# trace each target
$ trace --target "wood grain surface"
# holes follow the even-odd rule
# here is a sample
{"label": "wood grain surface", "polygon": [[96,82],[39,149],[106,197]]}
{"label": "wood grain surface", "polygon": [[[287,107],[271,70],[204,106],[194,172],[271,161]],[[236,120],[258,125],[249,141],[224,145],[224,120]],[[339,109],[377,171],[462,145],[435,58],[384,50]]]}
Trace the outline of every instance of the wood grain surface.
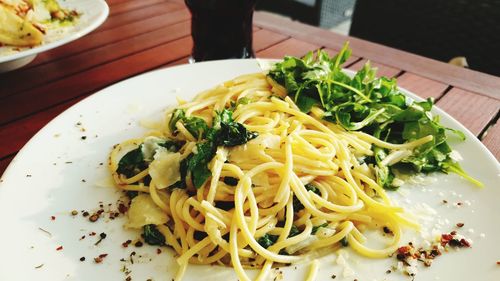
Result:
{"label": "wood grain surface", "polygon": [[[90,34],[76,41],[41,54],[30,64],[23,68],[9,73],[0,74],[0,175],[15,155],[34,134],[60,113],[90,94],[130,77],[155,69],[186,63],[193,45],[190,33],[190,14],[182,0],[109,0],[110,15],[104,24]],[[338,34],[263,12],[256,12],[254,16],[253,41],[254,50],[258,58],[281,58],[285,55],[302,56],[311,51],[322,49],[333,55],[341,48],[345,41],[349,41],[354,53],[344,66],[354,70],[360,69],[368,60],[379,69],[378,75],[397,78],[399,85],[424,98],[431,97],[437,101],[437,105],[463,124],[475,135],[482,138],[484,143],[496,157],[500,159],[500,126],[497,122],[500,108],[500,78],[486,74],[457,67],[366,41]]]}

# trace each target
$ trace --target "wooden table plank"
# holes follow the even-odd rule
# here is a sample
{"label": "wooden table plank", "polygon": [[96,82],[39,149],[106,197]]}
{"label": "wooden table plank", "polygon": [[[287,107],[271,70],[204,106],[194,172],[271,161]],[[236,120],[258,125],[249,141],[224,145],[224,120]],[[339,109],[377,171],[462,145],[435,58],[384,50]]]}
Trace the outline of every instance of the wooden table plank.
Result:
{"label": "wooden table plank", "polygon": [[450,65],[445,63],[374,43],[352,37],[347,36],[310,26],[275,15],[265,12],[259,11],[254,14],[254,24],[263,28],[290,36],[298,40],[335,49],[340,49],[345,41],[349,41],[355,55],[378,62],[383,62],[385,65],[411,72],[421,76],[441,82],[445,84],[456,86],[469,91],[492,97],[496,97],[500,96],[500,77]]}
{"label": "wooden table plank", "polygon": [[500,161],[500,122],[497,120],[496,124],[495,124],[485,132],[487,133],[484,136],[482,141],[485,146],[490,150],[495,157],[496,159]]}
{"label": "wooden table plank", "polygon": [[114,5],[119,4],[130,1],[131,0],[106,0],[106,1],[109,6],[113,6]]}
{"label": "wooden table plank", "polygon": [[[139,1],[129,1],[114,5],[110,11],[109,15],[112,16],[127,12],[133,10],[138,10],[145,7],[151,6],[156,4],[165,3],[165,0],[143,0]],[[173,3],[175,5],[179,5],[177,4]]]}
{"label": "wooden table plank", "polygon": [[[265,49],[282,41],[287,39],[287,37],[284,37],[280,34],[265,30],[256,29],[253,34],[253,47],[255,54],[261,50]],[[158,68],[163,68],[183,64],[187,64],[189,56],[186,56],[161,66]]]}
{"label": "wooden table plank", "polygon": [[440,98],[448,87],[446,84],[432,80],[412,73],[406,72],[397,78],[398,86],[402,87],[423,98],[431,97],[436,99]]}
{"label": "wooden table plank", "polygon": [[288,37],[284,35],[267,30],[263,29],[253,33],[253,48],[254,52],[258,52],[264,49],[279,43],[287,39],[288,39]]}
{"label": "wooden table plank", "polygon": [[[397,76],[401,71],[400,69],[397,69],[386,65],[381,63],[371,61],[371,66],[377,68],[377,71],[376,76],[378,77],[382,77],[382,76],[390,78]],[[363,67],[368,60],[366,59],[362,59],[349,67],[349,69],[353,70],[358,71],[363,68]]]}
{"label": "wooden table plank", "polygon": [[[7,155],[17,152],[33,135],[52,119],[69,107],[83,98],[82,96],[51,108],[27,117],[8,124],[2,127],[0,131],[0,158]],[[254,47],[256,51],[266,48],[286,39],[286,37],[273,32],[263,30],[254,31]],[[187,63],[187,56],[180,59],[169,64],[170,65],[174,65],[183,63]]]}
{"label": "wooden table plank", "polygon": [[500,109],[500,100],[494,99],[473,93],[457,88],[453,88],[437,102],[437,106],[445,111],[456,119],[471,131],[474,135],[478,136],[481,132],[490,122]]}
{"label": "wooden table plank", "polygon": [[[191,37],[187,36],[178,40],[167,43],[126,57],[79,73],[54,82],[43,85],[35,89],[11,96],[4,99],[0,105],[0,115],[1,125],[48,108],[52,106],[77,97],[83,94],[87,94],[124,79],[186,56],[190,54],[192,43]],[[7,106],[13,104],[17,106]]]}
{"label": "wooden table plank", "polygon": [[[352,65],[360,60],[361,60],[361,58],[357,56],[351,55],[346,61],[343,66],[344,68],[348,67]],[[326,51],[330,56],[333,56],[337,54],[340,50],[339,48],[338,50],[336,49],[326,48],[322,50]]]}
{"label": "wooden table plank", "polygon": [[137,21],[141,21],[148,18],[160,15],[167,16],[171,11],[182,10],[186,10],[185,7],[179,5],[174,3],[162,3],[150,6],[137,10],[133,10],[109,17],[95,32],[98,32],[117,27],[133,22]]}
{"label": "wooden table plank", "polygon": [[[14,157],[15,156],[10,156],[0,160],[0,176],[3,174],[7,167],[11,162]],[[0,178],[1,181],[1,177]]]}
{"label": "wooden table plank", "polygon": [[[17,72],[7,77],[0,79],[0,92],[4,95],[9,95],[41,85],[82,71],[113,60],[180,38],[190,35],[190,21],[186,21],[167,26],[148,33],[136,36],[111,44],[59,60]],[[30,83],[24,83],[26,77],[30,77]],[[46,73],[43,75],[35,75],[38,73]],[[0,105],[0,111],[3,106]]]}
{"label": "wooden table plank", "polygon": [[68,108],[85,97],[82,96],[38,113],[16,121],[1,127],[0,134],[0,159],[19,151],[30,138],[47,124],[51,120]]}
{"label": "wooden table plank", "polygon": [[300,57],[305,55],[309,51],[313,51],[318,49],[322,46],[312,44],[292,38],[291,38],[272,46],[257,53],[257,57],[262,58],[281,58],[285,55],[297,56]]}
{"label": "wooden table plank", "polygon": [[119,26],[99,32],[94,32],[78,40],[38,55],[34,62],[29,65],[31,67],[57,59],[59,59],[85,51],[86,51],[112,43],[116,42],[158,29],[159,28],[190,19],[190,15],[188,11],[184,9],[173,11],[171,10],[168,17],[164,15],[149,17],[142,20]]}

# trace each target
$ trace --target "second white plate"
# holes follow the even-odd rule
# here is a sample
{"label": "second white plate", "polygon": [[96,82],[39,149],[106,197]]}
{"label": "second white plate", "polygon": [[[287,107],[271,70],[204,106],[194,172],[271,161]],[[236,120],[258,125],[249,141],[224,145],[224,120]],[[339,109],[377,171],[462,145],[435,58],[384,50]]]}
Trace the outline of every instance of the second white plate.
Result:
{"label": "second white plate", "polygon": [[31,48],[14,48],[10,46],[6,46],[0,47],[0,73],[10,71],[21,67],[32,61],[38,53],[44,52],[68,43],[77,39],[89,33],[101,25],[106,19],[109,13],[109,8],[104,0],[66,0],[64,1],[59,1],[62,6],[71,10],[75,10],[81,14],[78,20],[74,26],[63,27],[51,30],[50,29],[45,37],[45,42],[39,46]]}

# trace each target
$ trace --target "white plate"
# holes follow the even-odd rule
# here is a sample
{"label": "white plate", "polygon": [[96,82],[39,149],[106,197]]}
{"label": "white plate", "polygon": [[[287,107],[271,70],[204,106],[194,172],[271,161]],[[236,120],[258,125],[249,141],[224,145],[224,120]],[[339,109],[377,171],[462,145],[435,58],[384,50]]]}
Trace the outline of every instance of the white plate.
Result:
{"label": "white plate", "polygon": [[[121,270],[124,265],[132,271],[132,280],[171,280],[177,268],[172,251],[166,249],[158,256],[155,247],[120,247],[124,241],[138,237],[139,233],[123,229],[124,218],[112,220],[104,219],[91,223],[80,215],[73,217],[69,214],[73,210],[97,210],[98,202],[115,203],[122,193],[114,189],[95,185],[107,176],[106,163],[109,151],[113,145],[123,140],[142,135],[146,130],[139,125],[139,121],[159,117],[162,110],[175,104],[175,95],[189,100],[198,92],[241,74],[260,71],[255,60],[227,60],[174,67],[153,72],[124,81],[91,96],[61,114],[40,131],[18,154],[6,171],[0,184],[0,250],[0,280],[125,280],[125,274]],[[500,190],[498,185],[500,165],[485,147],[465,128],[439,109],[435,109],[445,125],[464,131],[468,138],[465,142],[451,141],[464,159],[462,163],[465,170],[486,184],[484,189],[477,188],[454,175],[437,175],[436,182],[427,186],[405,186],[398,192],[389,193],[409,209],[423,202],[436,209],[438,214],[426,214],[424,224],[428,227],[439,227],[444,231],[453,230],[456,223],[462,222],[466,224],[460,231],[475,241],[472,248],[449,252],[436,260],[432,267],[421,269],[415,280],[500,280],[500,267],[495,262],[500,259],[500,244],[498,240],[500,229]],[[386,270],[396,263],[396,259],[371,260],[358,257],[347,251],[351,257],[347,261],[356,274],[343,279],[344,268],[336,264],[336,254],[331,254],[321,258],[321,267],[318,280],[331,280],[331,274],[337,275],[337,280],[410,280],[407,276],[397,273],[385,274]],[[232,269],[215,266],[189,266],[184,280],[237,280]],[[309,263],[305,263],[281,269],[286,280],[302,280]],[[107,233],[107,238],[95,247],[96,237],[87,236],[91,231]],[[127,259],[132,251],[137,251],[134,265],[120,261],[121,257]],[[92,259],[102,253],[108,254],[103,263],[95,264]],[[452,207],[455,202],[463,202],[463,207]],[[402,193],[408,193],[406,201],[400,197]],[[87,258],[85,262],[78,261],[83,256]],[[51,236],[38,228],[50,231]],[[448,200],[449,204],[442,204],[443,199]],[[86,239],[78,240],[82,235],[86,235]],[[63,245],[62,251],[55,249]]]}
{"label": "white plate", "polygon": [[104,0],[67,0],[63,1],[59,1],[62,7],[78,11],[81,15],[74,26],[64,27],[49,30],[44,38],[45,42],[39,46],[31,48],[22,48],[16,50],[9,46],[0,47],[0,73],[10,71],[21,67],[32,61],[36,56],[36,54],[61,46],[77,39],[91,32],[103,23],[109,14],[109,10],[108,6]]}

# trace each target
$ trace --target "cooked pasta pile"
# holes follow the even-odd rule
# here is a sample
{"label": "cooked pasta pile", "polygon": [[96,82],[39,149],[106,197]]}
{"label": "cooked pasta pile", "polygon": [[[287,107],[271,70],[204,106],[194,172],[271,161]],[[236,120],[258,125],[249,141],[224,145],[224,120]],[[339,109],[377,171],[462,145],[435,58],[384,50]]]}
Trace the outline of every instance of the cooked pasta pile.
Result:
{"label": "cooked pasta pile", "polygon": [[[393,150],[411,149],[431,140],[432,135],[404,144],[387,143],[362,132],[348,132],[336,124],[322,120],[323,110],[314,106],[308,115],[300,111],[282,87],[260,72],[239,77],[200,94],[191,102],[180,101],[177,108],[166,112],[164,126],[142,138],[130,140],[115,146],[110,157],[110,169],[118,188],[130,192],[139,192],[130,202],[128,227],[142,229],[146,227],[175,250],[180,268],[175,280],[180,280],[188,264],[217,264],[233,266],[240,280],[250,280],[244,268],[261,268],[257,280],[265,280],[273,265],[298,263],[320,249],[348,246],[363,256],[374,258],[388,257],[399,245],[402,226],[418,228],[418,224],[407,217],[402,208],[393,204],[384,190],[377,183],[372,169],[360,160],[363,156],[372,155],[372,144]],[[385,225],[393,234],[391,242],[382,248],[368,248],[363,231],[370,229],[380,231]],[[248,137],[235,143],[231,140],[214,141],[227,126],[232,137]],[[318,264],[313,263],[310,275],[314,276]],[[210,158],[194,163],[205,154]],[[206,154],[207,146],[214,150]],[[207,126],[192,126],[203,123]]]}

